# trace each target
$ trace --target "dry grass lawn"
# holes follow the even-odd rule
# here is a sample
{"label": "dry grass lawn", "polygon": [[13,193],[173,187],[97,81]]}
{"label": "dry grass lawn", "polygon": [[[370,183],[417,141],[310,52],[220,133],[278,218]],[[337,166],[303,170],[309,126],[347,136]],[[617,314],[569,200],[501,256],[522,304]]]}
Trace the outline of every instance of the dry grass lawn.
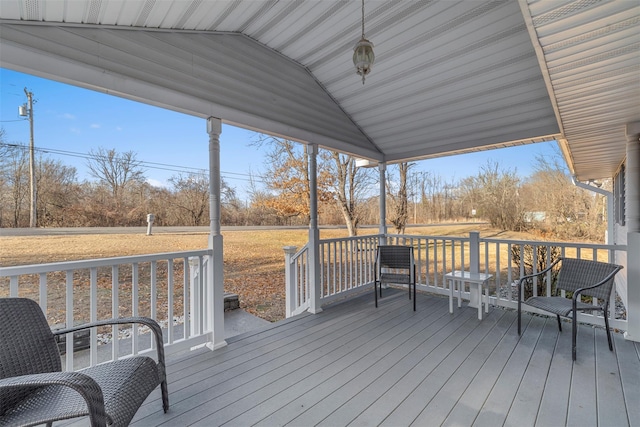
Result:
{"label": "dry grass lawn", "polygon": [[[283,246],[303,246],[307,241],[307,230],[224,231],[224,263],[225,291],[239,294],[241,308],[270,322],[284,318],[285,303],[284,258]],[[158,233],[151,236],[142,234],[100,235],[89,235],[0,237],[0,266],[7,266],[158,253],[203,249],[207,247],[208,233]],[[407,229],[407,234],[445,236],[464,236],[474,230],[480,231],[482,237],[497,237],[507,239],[532,239],[528,234],[496,231],[483,224],[463,225],[451,225]],[[321,230],[321,238],[333,238],[346,236],[346,230]],[[8,293],[6,281],[0,284],[0,295]],[[374,234],[376,229],[365,229],[360,234]]]}

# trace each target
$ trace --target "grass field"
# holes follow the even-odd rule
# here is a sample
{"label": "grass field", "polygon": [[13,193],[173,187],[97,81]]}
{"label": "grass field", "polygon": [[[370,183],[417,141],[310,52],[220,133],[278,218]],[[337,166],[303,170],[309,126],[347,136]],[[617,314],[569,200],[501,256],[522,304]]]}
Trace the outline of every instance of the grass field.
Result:
{"label": "grass field", "polygon": [[[302,246],[308,241],[307,230],[287,230],[235,231],[224,231],[224,263],[225,291],[239,294],[241,308],[266,320],[275,321],[284,318],[285,307],[284,246]],[[0,266],[7,266],[54,262],[203,249],[207,247],[208,233],[159,233],[149,236],[143,234],[43,236],[0,237]],[[533,239],[525,233],[502,232],[481,224],[453,225],[406,229],[406,234],[441,236],[467,236],[470,231],[479,231],[481,236],[508,239]],[[321,230],[321,238],[333,238],[347,236],[346,230]],[[6,282],[0,285],[0,296],[8,292]],[[366,229],[361,234],[375,234],[375,229]]]}

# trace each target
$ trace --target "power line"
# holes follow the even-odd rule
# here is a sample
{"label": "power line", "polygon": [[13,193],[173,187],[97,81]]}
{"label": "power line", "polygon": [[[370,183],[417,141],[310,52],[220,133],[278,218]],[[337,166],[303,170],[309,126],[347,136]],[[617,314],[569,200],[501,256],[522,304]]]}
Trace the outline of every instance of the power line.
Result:
{"label": "power line", "polygon": [[[139,161],[138,163],[148,169],[163,170],[171,172],[206,175],[209,169],[198,168],[186,166],[161,163],[144,161]],[[91,160],[98,158],[99,156],[78,152],[50,148],[42,147],[35,147],[34,150],[43,153],[60,155]],[[224,178],[243,181],[264,183],[264,181],[251,174],[226,171],[219,171]],[[1,146],[17,148],[24,150],[28,150],[27,146],[15,143],[0,143]]]}

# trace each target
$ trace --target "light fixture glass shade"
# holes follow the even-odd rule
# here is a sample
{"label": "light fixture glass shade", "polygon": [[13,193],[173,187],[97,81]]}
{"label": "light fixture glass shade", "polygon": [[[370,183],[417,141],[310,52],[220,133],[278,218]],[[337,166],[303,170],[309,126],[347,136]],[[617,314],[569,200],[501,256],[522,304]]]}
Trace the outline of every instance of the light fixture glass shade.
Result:
{"label": "light fixture glass shade", "polygon": [[361,38],[354,48],[353,61],[356,68],[357,74],[362,76],[363,85],[366,78],[365,77],[370,71],[375,59],[375,56],[373,50],[373,43],[364,38]]}

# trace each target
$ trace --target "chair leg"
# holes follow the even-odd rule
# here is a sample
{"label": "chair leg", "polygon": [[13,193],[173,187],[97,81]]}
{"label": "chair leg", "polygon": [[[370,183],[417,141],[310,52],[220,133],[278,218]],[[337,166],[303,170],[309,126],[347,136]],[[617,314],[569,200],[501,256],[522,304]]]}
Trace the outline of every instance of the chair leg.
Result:
{"label": "chair leg", "polygon": [[608,343],[610,351],[613,351],[613,347],[612,342],[611,335],[608,318],[608,311],[605,307],[604,312],[604,318],[607,335]]}
{"label": "chair leg", "polygon": [[413,287],[413,311],[416,311],[416,285],[414,282]]}
{"label": "chair leg", "polygon": [[519,297],[518,301],[518,305],[517,309],[518,315],[517,327],[518,335],[521,335],[521,302]]}
{"label": "chair leg", "polygon": [[166,378],[165,380],[161,382],[161,389],[162,395],[163,407],[164,413],[167,413],[169,409],[169,399],[167,383]]}
{"label": "chair leg", "polygon": [[572,318],[572,360],[575,361],[576,359],[576,348],[577,328],[577,322],[576,317],[574,311]]}
{"label": "chair leg", "polygon": [[374,281],[374,287],[375,305],[376,309],[378,306],[378,289],[377,291],[378,282],[376,281]]}
{"label": "chair leg", "polygon": [[562,332],[561,319],[560,315],[557,315],[557,319],[559,331]]}

